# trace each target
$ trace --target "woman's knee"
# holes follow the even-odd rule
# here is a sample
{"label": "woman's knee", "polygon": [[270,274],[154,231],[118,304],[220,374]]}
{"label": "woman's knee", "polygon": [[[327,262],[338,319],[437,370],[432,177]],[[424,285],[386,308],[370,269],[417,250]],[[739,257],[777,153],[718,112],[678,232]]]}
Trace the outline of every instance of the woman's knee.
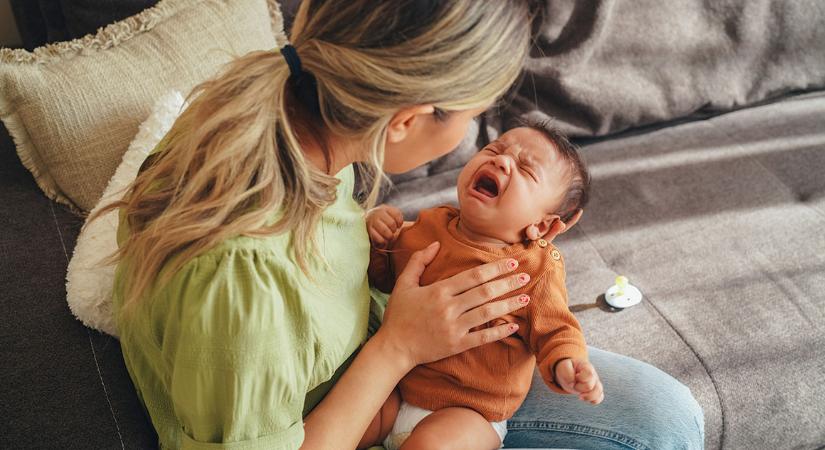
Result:
{"label": "woman's knee", "polygon": [[[704,448],[704,411],[688,387],[668,374],[649,364],[628,358],[624,365],[624,371],[630,371],[632,377],[621,377],[623,381],[632,380],[632,385],[617,387],[625,393],[635,393],[635,398],[625,398],[629,408],[623,413],[637,415],[635,423],[639,432],[639,440],[652,449],[680,449],[691,450]],[[606,395],[610,395],[606,386]]]}
{"label": "woman's knee", "polygon": [[589,347],[590,359],[599,374],[604,386],[605,399],[601,404],[594,406],[580,401],[574,396],[564,396],[552,392],[544,386],[542,380],[536,375],[528,397],[508,424],[507,447],[550,447],[639,449],[643,450],[702,449],[704,445],[704,415],[701,407],[687,386],[654,366],[629,357]]}
{"label": "woman's knee", "polygon": [[688,387],[671,378],[672,382],[669,391],[671,395],[668,401],[645,405],[649,410],[649,418],[653,421],[656,440],[651,448],[660,448],[694,450],[704,449],[704,413],[701,406],[692,394]]}

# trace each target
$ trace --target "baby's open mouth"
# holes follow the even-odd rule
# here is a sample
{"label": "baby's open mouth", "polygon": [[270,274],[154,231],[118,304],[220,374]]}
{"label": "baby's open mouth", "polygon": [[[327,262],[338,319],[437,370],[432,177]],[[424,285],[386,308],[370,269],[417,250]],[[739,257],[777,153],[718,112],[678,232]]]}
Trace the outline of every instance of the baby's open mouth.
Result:
{"label": "baby's open mouth", "polygon": [[497,181],[491,176],[487,174],[482,174],[477,177],[473,187],[476,191],[488,197],[493,198],[497,197],[499,193],[499,187]]}

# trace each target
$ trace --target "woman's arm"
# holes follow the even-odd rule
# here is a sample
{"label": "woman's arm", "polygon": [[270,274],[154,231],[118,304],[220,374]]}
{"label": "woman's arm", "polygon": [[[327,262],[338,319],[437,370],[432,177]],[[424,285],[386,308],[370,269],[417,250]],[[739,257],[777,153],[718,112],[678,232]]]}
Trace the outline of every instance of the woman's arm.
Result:
{"label": "woman's arm", "polygon": [[413,367],[409,362],[397,357],[392,348],[381,336],[377,335],[365,344],[351,365],[324,399],[307,417],[304,424],[305,438],[301,449],[354,449],[374,417],[400,379]]}
{"label": "woman's arm", "polygon": [[515,270],[519,264],[513,260],[504,260],[483,265],[425,287],[419,286],[419,279],[425,268],[434,258],[439,248],[436,243],[412,256],[404,271],[399,277],[385,313],[383,325],[361,350],[352,364],[325,398],[307,417],[304,424],[305,439],[301,449],[355,448],[375,415],[401,378],[416,365],[440,359],[479,345],[501,339],[516,331],[514,324],[505,324],[472,332],[470,329],[525,306],[517,297],[488,303],[489,299],[495,298],[522,286],[525,281],[519,281],[519,274],[497,279],[501,275]]}

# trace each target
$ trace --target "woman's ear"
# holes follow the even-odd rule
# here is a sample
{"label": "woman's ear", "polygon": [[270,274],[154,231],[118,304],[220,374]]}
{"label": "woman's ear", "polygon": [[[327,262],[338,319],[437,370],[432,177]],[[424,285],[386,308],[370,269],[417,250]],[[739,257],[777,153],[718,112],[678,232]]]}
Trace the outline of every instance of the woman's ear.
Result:
{"label": "woman's ear", "polygon": [[435,109],[433,105],[417,105],[409,107],[403,108],[393,115],[389,123],[387,131],[387,143],[397,143],[402,141],[409,135],[411,130],[419,123],[418,121],[424,117],[421,116],[430,116],[434,113]]}

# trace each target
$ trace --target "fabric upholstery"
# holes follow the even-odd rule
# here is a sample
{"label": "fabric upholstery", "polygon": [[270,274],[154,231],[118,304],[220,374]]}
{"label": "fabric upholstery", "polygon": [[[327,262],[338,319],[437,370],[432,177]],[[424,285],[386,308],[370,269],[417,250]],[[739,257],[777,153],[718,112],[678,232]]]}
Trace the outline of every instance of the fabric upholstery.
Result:
{"label": "fabric upholstery", "polygon": [[3,381],[0,391],[0,415],[5,418],[0,438],[0,448],[156,448],[157,437],[142,409],[124,364],[119,344],[116,339],[85,327],[72,316],[66,303],[65,277],[68,260],[83,221],[63,206],[50,201],[39,190],[32,176],[23,166],[15,153],[12,141],[4,127],[0,126],[0,266],[0,313],[7,318],[0,326],[0,357],[4,361],[0,374]]}
{"label": "fabric upholstery", "polygon": [[99,28],[137,13],[156,4],[159,0],[10,0],[25,48],[30,51],[47,43],[75,39],[94,32]]}
{"label": "fabric upholstery", "polygon": [[252,51],[277,48],[276,34],[281,34],[282,26],[276,3],[263,0],[245,0],[229,2],[225,0],[165,0],[155,7],[79,40],[50,45],[30,53],[23,50],[0,49],[0,116],[14,138],[21,158],[47,196],[78,210],[88,211],[96,203],[142,120],[147,116],[155,98],[171,88],[188,93],[194,85],[213,75],[232,56]]}
{"label": "fabric upholstery", "polygon": [[526,114],[557,119],[565,132],[573,136],[605,135],[633,127],[665,121],[690,115],[698,111],[721,112],[756,103],[791,91],[825,86],[825,3],[818,0],[725,0],[721,1],[599,0],[543,0],[546,8],[516,101],[504,120]]}
{"label": "fabric upholstery", "polygon": [[[158,0],[119,0],[115,2],[108,0],[59,0],[62,21],[69,39],[75,39],[94,32],[98,29],[140,12],[158,3]],[[51,28],[59,28],[58,22]],[[55,17],[55,21],[60,19]],[[46,3],[41,0],[40,3]]]}

